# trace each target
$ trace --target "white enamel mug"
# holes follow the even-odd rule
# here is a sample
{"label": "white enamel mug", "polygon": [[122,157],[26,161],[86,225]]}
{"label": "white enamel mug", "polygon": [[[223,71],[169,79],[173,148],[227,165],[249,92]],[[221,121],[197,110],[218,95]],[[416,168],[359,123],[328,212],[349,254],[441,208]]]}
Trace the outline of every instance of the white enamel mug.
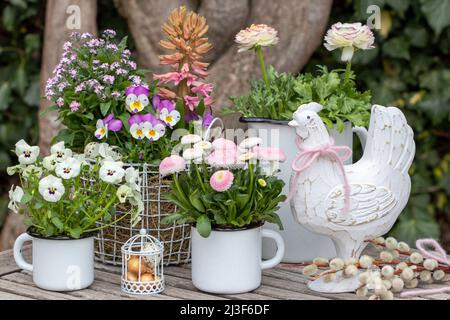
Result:
{"label": "white enamel mug", "polygon": [[[16,240],[14,244],[14,258],[17,264],[21,269],[32,272],[33,282],[39,287],[47,290],[56,291],[70,291],[83,289],[91,285],[94,279],[94,237],[92,236],[79,239],[44,238],[26,233],[22,233]],[[24,243],[28,241],[32,241],[32,264],[27,263],[24,259],[21,251]]]}
{"label": "white enamel mug", "polygon": [[[276,231],[264,229],[260,226],[251,229],[239,230],[213,230],[208,238],[203,238],[198,232],[196,228],[192,228],[192,280],[195,287],[203,291],[219,294],[230,294],[248,292],[257,289],[261,283],[262,270],[275,267],[283,259],[285,248],[282,238]],[[270,238],[276,242],[277,250],[274,257],[266,261],[262,261],[262,238]]]}

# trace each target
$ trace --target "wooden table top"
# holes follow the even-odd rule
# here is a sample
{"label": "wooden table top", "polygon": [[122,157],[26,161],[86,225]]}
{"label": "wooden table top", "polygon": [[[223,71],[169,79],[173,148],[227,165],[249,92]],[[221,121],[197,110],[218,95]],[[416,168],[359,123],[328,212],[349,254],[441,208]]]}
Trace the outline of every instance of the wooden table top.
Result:
{"label": "wooden table top", "polygon": [[[301,274],[301,267],[297,267],[282,265],[272,269],[264,270],[263,274],[262,285],[254,291],[249,293],[230,295],[215,295],[202,292],[196,289],[191,282],[191,272],[188,265],[164,267],[164,274],[167,287],[162,294],[145,296],[128,295],[120,290],[120,278],[121,268],[96,263],[95,281],[89,288],[71,292],[51,292],[36,287],[33,283],[30,273],[20,270],[14,261],[12,250],[0,252],[0,300],[12,299],[17,300],[32,300],[36,299],[45,300],[77,300],[81,299],[98,300],[143,300],[231,300],[344,300],[355,300],[362,299],[351,293],[331,294],[319,293],[309,290],[306,285],[307,279]],[[435,300],[450,300],[450,294],[436,294],[426,298]],[[31,257],[30,247],[26,246],[23,250],[25,257]]]}

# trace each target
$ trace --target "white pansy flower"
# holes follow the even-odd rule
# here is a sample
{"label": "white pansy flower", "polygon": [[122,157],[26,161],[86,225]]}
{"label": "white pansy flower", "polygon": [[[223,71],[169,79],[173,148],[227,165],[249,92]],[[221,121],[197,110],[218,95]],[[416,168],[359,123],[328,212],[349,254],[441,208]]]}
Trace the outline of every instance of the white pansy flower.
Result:
{"label": "white pansy flower", "polygon": [[106,159],[107,158],[111,159],[115,161],[118,161],[122,159],[122,155],[117,151],[119,147],[115,146],[111,146],[106,143],[100,143],[98,149],[98,154],[102,157]]}
{"label": "white pansy flower", "polygon": [[144,133],[147,138],[151,141],[156,141],[160,139],[165,133],[165,127],[162,123],[158,123],[154,125],[149,122],[144,122]]}
{"label": "white pansy flower", "polygon": [[57,162],[56,154],[52,154],[44,158],[42,163],[44,168],[50,171],[51,171],[55,170]]}
{"label": "white pansy flower", "polygon": [[168,125],[168,126],[173,127],[178,123],[181,117],[179,112],[176,110],[169,111],[167,108],[163,108],[160,113],[160,120],[161,120]]}
{"label": "white pansy flower", "polygon": [[130,167],[125,170],[125,179],[129,186],[133,189],[137,191],[140,191],[140,187],[139,185],[140,181],[139,176],[139,171],[132,167]]}
{"label": "white pansy flower", "polygon": [[252,24],[251,26],[241,31],[236,35],[235,40],[239,48],[238,52],[248,51],[254,49],[258,47],[262,47],[275,45],[279,42],[278,33],[275,29],[264,24]]}
{"label": "white pansy flower", "polygon": [[117,190],[116,194],[119,199],[120,203],[125,203],[127,199],[128,198],[133,195],[132,190],[129,186],[125,185],[121,185]]}
{"label": "white pansy flower", "polygon": [[121,182],[125,174],[125,170],[123,168],[123,164],[122,162],[118,162],[105,160],[100,168],[99,173],[100,177],[104,182],[112,184],[116,184]]}
{"label": "white pansy flower", "polygon": [[71,179],[78,176],[80,172],[81,166],[81,162],[76,159],[72,157],[64,160],[65,161],[59,162],[56,166],[55,171],[57,175],[58,176],[64,179]]}
{"label": "white pansy flower", "polygon": [[108,133],[108,124],[104,123],[103,120],[99,119],[96,124],[96,129],[95,134],[94,134],[96,138],[100,140],[104,138],[105,136],[107,139]]}
{"label": "white pansy flower", "polygon": [[19,205],[21,201],[24,194],[24,192],[22,188],[18,186],[15,187],[15,189],[13,184],[9,192],[9,194],[10,202],[9,200],[8,208],[14,212],[14,213],[18,213]]}
{"label": "white pansy flower", "polygon": [[32,163],[36,162],[37,158],[38,157],[40,152],[40,148],[37,146],[31,146],[26,143],[23,139],[22,139],[15,144],[15,152],[18,157],[19,163],[23,165],[34,164]]}
{"label": "white pansy flower", "polygon": [[9,176],[11,176],[19,172],[25,168],[25,165],[17,165],[15,166],[7,167],[6,171]]}
{"label": "white pansy flower", "polygon": [[58,162],[61,161],[65,160],[64,159],[72,157],[72,150],[65,148],[65,145],[63,141],[53,145],[50,150],[51,154],[53,154],[55,155]]}
{"label": "white pansy flower", "polygon": [[39,192],[47,202],[58,202],[64,194],[65,190],[65,188],[63,184],[61,179],[51,175],[48,176],[40,180],[39,185]]}
{"label": "white pansy flower", "polygon": [[193,161],[201,159],[203,155],[203,150],[199,148],[189,148],[183,151],[183,158],[187,161]]}
{"label": "white pansy flower", "polygon": [[134,123],[130,128],[130,132],[133,138],[138,140],[142,140],[145,136],[145,130],[144,123],[138,123],[140,124]]}
{"label": "white pansy flower", "polygon": [[184,145],[188,145],[195,144],[203,140],[202,139],[199,135],[191,134],[190,134],[183,136],[181,139],[181,144]]}
{"label": "white pansy flower", "polygon": [[40,178],[42,174],[43,171],[42,168],[34,165],[29,165],[25,167],[22,173],[22,174],[25,179],[29,179],[33,177],[35,177]]}
{"label": "white pansy flower", "polygon": [[365,50],[374,48],[374,36],[369,27],[360,23],[342,23],[338,22],[330,28],[324,38],[326,43],[323,45],[330,51],[341,48],[343,49],[342,53],[341,60],[345,62],[352,59],[355,49],[360,49]]}

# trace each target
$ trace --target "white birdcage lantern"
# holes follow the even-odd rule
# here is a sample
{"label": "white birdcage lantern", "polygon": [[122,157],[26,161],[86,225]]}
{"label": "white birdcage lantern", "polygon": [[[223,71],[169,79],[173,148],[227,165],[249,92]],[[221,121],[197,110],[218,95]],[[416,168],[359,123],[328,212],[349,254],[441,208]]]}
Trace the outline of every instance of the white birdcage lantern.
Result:
{"label": "white birdcage lantern", "polygon": [[146,229],[141,229],[139,234],[132,237],[121,247],[122,257],[122,268],[121,287],[124,292],[132,294],[154,294],[162,292],[165,287],[163,272],[163,256],[164,248],[162,243],[157,239],[149,235]]}

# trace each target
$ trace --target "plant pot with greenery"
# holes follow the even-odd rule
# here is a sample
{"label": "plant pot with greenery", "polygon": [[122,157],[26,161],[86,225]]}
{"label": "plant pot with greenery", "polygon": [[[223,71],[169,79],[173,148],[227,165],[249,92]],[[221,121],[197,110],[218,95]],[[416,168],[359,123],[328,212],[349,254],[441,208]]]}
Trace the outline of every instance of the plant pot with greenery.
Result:
{"label": "plant pot with greenery", "polygon": [[[160,172],[165,175],[173,174],[173,182],[167,198],[177,204],[178,211],[165,219],[164,223],[188,223],[192,225],[192,281],[197,288],[208,292],[226,294],[246,292],[256,289],[261,284],[261,270],[273,267],[280,262],[284,254],[284,245],[281,236],[274,231],[261,229],[265,222],[275,223],[281,228],[281,222],[276,212],[280,203],[287,199],[282,193],[284,182],[273,175],[270,169],[266,172],[263,167],[274,168],[277,163],[285,160],[285,155],[280,149],[259,147],[261,140],[257,138],[251,138],[243,141],[238,148],[233,141],[220,138],[211,142],[201,141],[200,137],[190,135],[182,137],[181,142],[184,146],[183,157],[174,155],[161,161]],[[261,250],[262,236],[276,241],[277,251],[271,259],[263,262],[261,258]]]}
{"label": "plant pot with greenery", "polygon": [[[127,214],[120,217],[119,219],[130,215],[132,224],[136,224],[143,207],[139,191],[135,188],[136,182],[134,169],[124,169],[122,162],[115,161],[110,158],[97,158],[95,162],[87,162],[82,155],[75,154],[69,149],[65,148],[64,143],[59,143],[51,147],[51,155],[39,159],[39,147],[29,145],[22,140],[16,143],[15,152],[19,159],[19,165],[7,168],[10,175],[18,174],[21,186],[11,186],[9,208],[16,213],[25,212],[28,216],[25,222],[29,227],[27,232],[19,236],[14,245],[14,258],[19,267],[33,273],[33,281],[40,288],[55,291],[70,291],[85,288],[92,284],[94,277],[94,235],[101,229],[118,222],[113,220],[115,209],[127,207]],[[32,265],[25,261],[21,252],[26,241],[32,241]],[[107,224],[103,227],[98,227],[97,223],[102,218]]]}
{"label": "plant pot with greenery", "polygon": [[[239,32],[236,37],[240,52],[252,50],[256,52],[262,72],[262,79],[251,82],[250,92],[246,95],[231,98],[235,108],[229,109],[225,112],[232,112],[239,111],[242,115],[240,121],[247,124],[249,129],[249,135],[256,134],[264,139],[263,144],[270,145],[276,145],[286,151],[287,162],[280,165],[280,178],[284,181],[286,186],[284,192],[288,193],[288,188],[291,171],[291,165],[297,152],[297,148],[295,144],[295,130],[289,127],[288,123],[299,106],[306,103],[317,102],[324,106],[320,116],[326,124],[333,140],[336,145],[342,145],[353,148],[353,132],[357,133],[361,140],[365,141],[366,130],[364,128],[367,124],[370,114],[370,102],[371,96],[369,92],[358,92],[354,81],[355,77],[351,69],[351,58],[355,47],[353,39],[347,40],[340,47],[351,48],[351,55],[346,51],[342,58],[347,62],[347,68],[329,71],[325,66],[319,66],[317,76],[308,73],[296,75],[285,73],[278,73],[272,66],[266,67],[263,55],[262,48],[267,46],[276,45],[279,41],[276,30],[266,25],[253,25],[248,28]],[[317,255],[331,257],[335,255],[335,250],[330,239],[310,232],[294,221],[288,204],[282,204],[279,213],[285,229],[281,232],[286,244],[286,251],[284,262],[299,262],[313,258]],[[356,49],[370,49],[372,39],[367,33],[367,29],[360,26],[347,26],[337,31],[334,26],[327,34],[338,32],[345,33],[350,29],[356,30],[357,36],[363,36],[366,41]],[[263,256],[269,256],[273,254],[274,249],[271,243],[264,242]],[[334,42],[330,47],[328,43],[330,36],[328,34],[326,47],[331,50],[340,46]],[[268,229],[276,226],[267,225]]]}

